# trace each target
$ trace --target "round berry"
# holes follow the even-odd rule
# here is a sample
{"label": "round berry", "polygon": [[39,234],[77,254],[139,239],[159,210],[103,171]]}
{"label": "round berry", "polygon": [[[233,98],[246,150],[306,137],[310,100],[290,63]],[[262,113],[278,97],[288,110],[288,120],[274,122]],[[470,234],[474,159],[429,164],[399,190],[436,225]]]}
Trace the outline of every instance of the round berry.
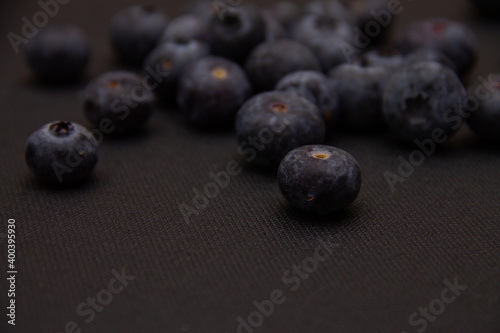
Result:
{"label": "round berry", "polygon": [[295,41],[286,39],[281,39],[264,43],[256,47],[249,56],[245,68],[252,85],[256,91],[269,91],[274,89],[279,80],[288,74],[302,70],[313,70],[320,71],[321,67],[319,62],[315,55],[304,45]]}
{"label": "round berry", "polygon": [[457,75],[449,68],[435,62],[421,62],[405,67],[393,75],[387,84],[383,100],[383,112],[386,123],[393,132],[400,138],[412,141],[416,139],[420,140],[434,137],[437,130],[443,135],[449,135],[458,130],[457,123],[452,119],[458,116],[457,111],[464,106],[466,91]]}
{"label": "round berry", "polygon": [[[500,74],[493,74],[487,87],[484,82],[477,81],[469,88],[469,107],[472,111],[469,113],[471,114],[467,121],[474,133],[486,141],[489,141],[495,143],[500,143]],[[484,98],[477,98],[480,96]]]}
{"label": "round berry", "polygon": [[186,68],[180,78],[178,96],[178,104],[191,123],[203,128],[216,130],[231,127],[234,123],[234,119],[238,110],[245,101],[250,97],[252,92],[250,84],[243,70],[235,63],[223,58],[217,57],[205,57],[193,63]]}
{"label": "round berry", "polygon": [[60,26],[48,26],[40,31],[36,37],[29,41],[26,47],[26,53],[28,65],[39,78],[45,81],[59,83],[75,80],[83,73],[89,62],[90,56],[89,46],[86,38],[82,31],[78,28],[70,25],[64,25]]}
{"label": "round berry", "polygon": [[134,133],[142,127],[149,117],[152,111],[154,98],[154,94],[144,86],[143,79],[138,75],[134,73],[125,71],[111,71],[100,75],[91,82],[87,87],[85,91],[84,104],[84,112],[88,120],[105,134],[110,134],[117,135]]}
{"label": "round berry", "polygon": [[25,156],[26,162],[31,171],[36,175],[39,180],[45,183],[55,185],[69,185],[78,183],[88,177],[93,170],[98,160],[97,151],[97,142],[90,132],[82,126],[75,123],[64,121],[55,121],[45,125],[30,135],[27,141],[25,151]]}
{"label": "round berry", "polygon": [[353,156],[346,152],[334,147],[322,145],[309,145],[295,149],[286,155],[279,167],[277,177],[279,188],[286,199],[294,206],[306,211],[318,214],[328,214],[344,208],[354,202],[358,195],[361,187],[361,174],[359,164]]}
{"label": "round berry", "polygon": [[329,129],[333,128],[340,114],[339,103],[339,97],[336,91],[336,87],[332,81],[322,73],[317,71],[297,71],[286,76],[279,81],[275,90],[292,92],[316,105],[319,109],[327,127]]}
{"label": "round berry", "polygon": [[398,46],[403,53],[407,54],[419,48],[424,47],[434,48],[447,56],[456,66],[459,75],[463,75],[472,67],[475,62],[477,57],[478,49],[476,38],[474,34],[468,27],[461,23],[442,18],[436,18],[417,21],[401,36],[398,42]]}
{"label": "round berry", "polygon": [[236,131],[239,143],[239,150],[245,157],[249,164],[261,169],[276,170],[283,157],[291,150],[303,145],[324,143],[325,137],[325,123],[317,107],[307,100],[291,92],[272,91],[256,95],[243,105],[238,112],[236,120]]}
{"label": "round berry", "polygon": [[148,6],[130,6],[120,11],[112,18],[109,29],[109,33],[111,44],[122,61],[133,66],[138,66],[142,65],[146,57],[153,49],[157,44],[167,25],[168,21],[165,15],[154,7]]}

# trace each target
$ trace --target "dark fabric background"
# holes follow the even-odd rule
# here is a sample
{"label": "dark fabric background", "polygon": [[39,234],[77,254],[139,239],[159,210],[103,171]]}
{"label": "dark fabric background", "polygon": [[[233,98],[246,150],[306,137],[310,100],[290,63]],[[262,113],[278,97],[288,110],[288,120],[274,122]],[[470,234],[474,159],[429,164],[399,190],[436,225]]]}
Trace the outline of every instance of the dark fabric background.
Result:
{"label": "dark fabric background", "polygon": [[[70,22],[79,25],[92,37],[93,61],[86,80],[77,86],[53,88],[35,84],[20,55],[15,55],[5,36],[0,47],[0,162],[0,233],[5,233],[8,218],[16,218],[18,243],[17,327],[6,327],[5,239],[1,239],[1,332],[63,332],[67,322],[76,321],[84,332],[107,333],[146,332],[237,332],[238,316],[245,318],[256,309],[253,302],[270,298],[271,291],[281,288],[288,299],[254,332],[417,332],[408,322],[410,315],[440,296],[446,279],[457,279],[469,288],[427,327],[426,332],[500,333],[500,190],[500,151],[481,146],[466,129],[416,170],[414,174],[392,194],[382,174],[386,171],[397,172],[399,154],[407,157],[414,148],[398,146],[385,136],[335,135],[328,142],[352,153],[362,165],[363,185],[358,201],[344,213],[319,220],[291,209],[282,198],[274,178],[245,169],[188,224],[177,206],[192,202],[194,188],[200,189],[211,181],[210,173],[223,170],[229,161],[239,159],[234,134],[209,134],[190,129],[176,110],[157,109],[144,135],[124,140],[107,139],[100,147],[100,161],[90,182],[81,188],[58,191],[41,187],[28,170],[23,158],[24,143],[31,132],[53,119],[68,119],[88,125],[81,110],[82,90],[89,78],[116,66],[106,38],[109,17],[132,1],[93,1],[74,0],[61,8],[52,23]],[[500,71],[499,21],[478,19],[467,1],[445,0],[406,1],[394,31],[406,26],[413,17],[442,16],[466,21],[478,35],[482,55],[470,78]],[[88,325],[75,313],[78,305],[108,286],[113,271],[123,269],[136,278]],[[281,279],[284,273],[310,256],[321,242],[335,244],[333,252],[293,293]],[[35,1],[3,0],[0,4],[0,34],[6,36],[9,31],[20,32],[22,16],[31,17],[39,8]],[[172,16],[177,13],[182,1],[154,1]]]}

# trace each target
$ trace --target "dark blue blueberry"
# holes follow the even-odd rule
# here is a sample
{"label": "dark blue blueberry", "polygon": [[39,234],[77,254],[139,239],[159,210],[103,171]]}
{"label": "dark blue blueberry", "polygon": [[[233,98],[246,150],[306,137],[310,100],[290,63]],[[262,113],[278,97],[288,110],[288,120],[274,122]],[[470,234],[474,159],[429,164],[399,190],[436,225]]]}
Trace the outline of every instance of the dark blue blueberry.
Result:
{"label": "dark blue blueberry", "polygon": [[[384,33],[394,23],[395,19],[395,15],[391,14],[388,10],[388,0],[340,0],[347,8],[353,12],[357,25],[363,32],[367,26],[369,22],[374,21],[378,22],[375,16],[383,21]],[[376,15],[372,14],[375,13]]]}
{"label": "dark blue blueberry", "polygon": [[151,84],[159,97],[168,103],[175,104],[177,97],[177,89],[179,78],[182,72],[188,64],[209,55],[208,45],[200,41],[193,40],[183,43],[178,43],[168,42],[160,45],[153,50],[145,61],[144,70],[145,75],[152,73],[162,73],[158,78],[156,75],[151,75]]}
{"label": "dark blue blueberry", "polygon": [[53,185],[70,185],[78,183],[88,177],[93,170],[98,160],[97,149],[97,142],[90,132],[82,126],[75,123],[64,121],[55,121],[45,125],[30,135],[27,141],[25,151],[25,156],[26,162],[30,169],[37,177],[42,182]]}
{"label": "dark blue blueberry", "polygon": [[268,41],[272,41],[280,39],[287,38],[288,37],[288,33],[286,30],[278,20],[269,14],[265,12],[263,12],[262,16],[264,20],[265,24],[265,40]]}
{"label": "dark blue blueberry", "polygon": [[398,51],[391,48],[385,47],[372,50],[360,56],[360,58],[356,61],[363,66],[370,66],[374,67],[378,66],[385,67],[392,70],[396,70],[400,68],[404,64],[405,60],[404,56]]}
{"label": "dark blue blueberry", "polygon": [[294,93],[301,97],[305,98],[318,107],[325,122],[327,129],[331,129],[335,125],[340,113],[339,104],[339,96],[337,95],[336,88],[333,82],[321,72],[313,71],[299,71],[290,74],[281,79],[276,86],[276,90],[281,91],[285,91]]}
{"label": "dark blue blueberry", "polygon": [[165,29],[168,23],[166,16],[160,11],[153,7],[149,6],[132,6],[119,11],[111,20],[109,31],[111,44],[122,61],[133,66],[138,66],[142,65],[146,57],[153,49],[157,44]]}
{"label": "dark blue blueberry", "polygon": [[407,55],[404,62],[407,65],[414,64],[414,63],[430,61],[437,62],[443,65],[448,67],[458,74],[457,68],[453,62],[445,55],[441,51],[431,48],[425,47],[416,50]]}
{"label": "dark blue blueberry", "polygon": [[284,196],[292,205],[305,211],[322,215],[331,213],[345,208],[355,201],[360,191],[361,185],[361,173],[359,164],[353,156],[342,150],[330,146],[320,145],[310,145],[308,146],[300,147],[288,153],[279,166],[277,178],[279,187]]}
{"label": "dark blue blueberry", "polygon": [[187,67],[181,76],[179,82],[178,103],[181,108],[191,123],[203,128],[216,130],[231,127],[234,123],[234,119],[238,110],[245,101],[250,97],[252,92],[250,84],[243,70],[235,63],[223,58],[217,57],[206,57],[195,62]]}
{"label": "dark blue blueberry", "polygon": [[205,42],[209,41],[208,40],[208,33],[209,23],[196,15],[184,14],[172,20],[168,25],[160,39],[159,44],[167,42],[187,42],[193,40],[197,40]]}
{"label": "dark blue blueberry", "polygon": [[474,64],[477,58],[478,48],[475,35],[468,27],[461,23],[442,18],[437,18],[418,21],[412,24],[408,30],[400,37],[397,44],[400,49],[405,55],[419,48],[424,47],[433,48],[440,51],[444,54],[454,63],[457,68],[459,75],[465,74]]}
{"label": "dark blue blueberry", "polygon": [[416,139],[420,140],[433,138],[438,131],[443,135],[449,135],[458,130],[457,123],[454,119],[460,109],[464,106],[466,91],[457,75],[450,69],[436,62],[423,62],[404,67],[393,75],[386,86],[383,103],[383,112],[385,120],[390,129],[400,138],[412,141]]}
{"label": "dark blue blueberry", "polygon": [[60,26],[48,26],[44,29],[40,31],[36,37],[29,41],[26,47],[26,53],[28,65],[39,78],[48,82],[61,83],[74,80],[80,77],[89,63],[90,54],[89,47],[86,37],[79,28],[69,25],[64,25]]}
{"label": "dark blue blueberry", "polygon": [[154,97],[153,93],[149,90],[142,77],[134,73],[125,71],[114,71],[104,73],[93,80],[87,87],[85,91],[84,104],[84,112],[88,120],[97,128],[105,134],[116,135],[129,134],[137,131],[142,128],[152,112]]}
{"label": "dark blue blueberry", "polygon": [[487,84],[478,81],[469,88],[469,103],[470,109],[475,111],[470,112],[471,116],[467,119],[468,123],[474,132],[482,139],[495,143],[500,143],[500,74],[492,74],[491,82]]}
{"label": "dark blue blueberry", "polygon": [[251,50],[256,46],[265,40],[265,23],[259,10],[253,6],[249,5],[248,6],[230,7],[225,8],[220,12],[218,16],[213,18],[211,23],[209,43],[211,52],[213,55],[224,57],[239,63],[243,63]]}
{"label": "dark blue blueberry", "polygon": [[187,14],[196,16],[208,22],[209,22],[222,11],[222,9],[231,5],[226,2],[222,1],[218,2],[211,0],[195,0],[187,2],[181,10],[181,15]]}
{"label": "dark blue blueberry", "polygon": [[320,61],[323,71],[326,71],[340,64],[348,62],[341,46],[344,43],[352,44],[353,38],[352,28],[343,20],[326,15],[320,14],[309,14],[304,16],[295,23],[291,29],[291,35],[293,39],[306,45],[317,56]]}
{"label": "dark blue blueberry", "polygon": [[304,145],[323,143],[325,139],[325,124],[317,107],[305,99],[293,93],[277,91],[272,91],[256,95],[241,107],[236,118],[236,131],[239,143],[238,150],[246,159],[249,164],[261,169],[276,170],[283,157],[291,150]]}
{"label": "dark blue blueberry", "polygon": [[287,1],[281,1],[274,3],[265,9],[264,11],[267,15],[272,17],[278,21],[283,27],[287,29],[292,23],[294,21],[299,18],[302,12],[299,6],[291,2]]}
{"label": "dark blue blueberry", "polygon": [[357,65],[344,64],[333,69],[329,74],[330,78],[332,79],[339,98],[339,107],[341,115],[341,122],[350,129],[357,131],[371,131],[383,128],[382,106],[382,102],[385,86],[390,76],[390,71],[384,67],[364,67]]}
{"label": "dark blue blueberry", "polygon": [[322,16],[325,15],[330,17],[336,20],[343,21],[352,27],[353,25],[357,23],[357,18],[355,12],[346,6],[346,4],[338,0],[315,0],[307,3],[304,9],[304,12]]}
{"label": "dark blue blueberry", "polygon": [[288,74],[302,70],[313,70],[320,71],[321,67],[318,60],[312,52],[305,45],[292,40],[283,39],[264,43],[255,48],[248,58],[245,69],[250,80],[253,86],[256,91],[266,91],[273,90],[279,80]]}

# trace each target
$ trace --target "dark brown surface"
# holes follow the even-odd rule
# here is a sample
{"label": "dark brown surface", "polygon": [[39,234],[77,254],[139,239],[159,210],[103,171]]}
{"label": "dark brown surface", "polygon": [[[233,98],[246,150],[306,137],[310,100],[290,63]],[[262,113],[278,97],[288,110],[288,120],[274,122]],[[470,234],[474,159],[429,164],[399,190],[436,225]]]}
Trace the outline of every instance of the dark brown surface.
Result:
{"label": "dark brown surface", "polygon": [[[23,159],[24,141],[33,130],[54,119],[68,119],[87,125],[80,107],[84,84],[59,90],[34,84],[21,56],[15,54],[4,36],[0,56],[0,103],[1,107],[0,146],[0,232],[4,233],[9,217],[17,220],[18,272],[17,327],[7,327],[5,313],[5,239],[1,239],[1,332],[62,332],[67,322],[75,321],[84,332],[106,333],[147,332],[237,332],[238,316],[246,317],[255,310],[254,300],[269,299],[272,291],[280,288],[288,299],[254,332],[418,332],[409,323],[409,316],[442,295],[444,280],[456,278],[468,288],[427,327],[426,332],[500,333],[500,159],[498,150],[483,148],[467,130],[429,159],[393,194],[383,177],[385,171],[397,172],[399,154],[407,157],[413,148],[397,146],[385,137],[338,135],[328,142],[352,153],[360,161],[364,180],[360,197],[347,212],[318,223],[312,217],[297,213],[285,203],[273,178],[245,170],[187,224],[177,205],[192,202],[194,187],[199,189],[211,181],[210,173],[223,170],[228,162],[238,157],[234,135],[201,133],[190,128],[176,111],[157,109],[145,135],[124,140],[106,140],[100,148],[100,161],[91,182],[79,189],[56,191],[41,187],[28,170]],[[451,0],[406,0],[395,30],[405,27],[413,17],[442,16],[466,21],[478,35],[482,55],[470,78],[500,71],[499,23],[475,18],[467,1]],[[52,23],[71,22],[81,26],[91,37],[94,56],[88,79],[114,66],[112,53],[107,44],[106,26],[112,14],[132,1],[92,1],[74,0],[62,7]],[[135,278],[89,325],[75,312],[79,304],[106,287],[114,275],[110,271],[123,269]],[[283,273],[312,255],[321,241],[336,245],[331,255],[294,292],[282,280]],[[34,1],[7,1],[0,3],[0,33],[20,32],[22,16],[31,17],[39,8]],[[155,1],[173,17],[181,1]]]}

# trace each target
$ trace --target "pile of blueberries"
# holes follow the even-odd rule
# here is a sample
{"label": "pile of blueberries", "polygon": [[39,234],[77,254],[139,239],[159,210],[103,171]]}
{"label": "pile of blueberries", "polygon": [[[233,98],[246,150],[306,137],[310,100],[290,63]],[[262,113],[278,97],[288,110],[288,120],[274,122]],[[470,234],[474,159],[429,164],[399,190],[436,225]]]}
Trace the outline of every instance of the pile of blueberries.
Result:
{"label": "pile of blueberries", "polygon": [[[420,20],[409,27],[391,46],[387,46],[387,31],[392,23],[387,0],[314,0],[301,8],[291,2],[278,2],[263,10],[248,2],[222,5],[217,1],[196,1],[187,5],[181,15],[171,21],[159,9],[148,6],[131,6],[120,11],[112,18],[109,28],[110,42],[120,61],[133,70],[109,71],[90,81],[85,91],[84,112],[92,126],[109,135],[128,135],[141,130],[151,114],[155,101],[179,107],[194,127],[216,131],[235,128],[241,152],[250,144],[256,149],[246,161],[257,169],[278,171],[278,183],[283,194],[294,205],[308,211],[324,214],[344,208],[355,200],[361,188],[361,175],[358,163],[349,153],[324,144],[327,135],[339,129],[362,133],[390,130],[397,139],[411,142],[433,137],[437,128],[446,136],[458,130],[449,119],[460,114],[470,103],[461,79],[473,66],[477,57],[477,47],[474,35],[466,25],[441,18]],[[26,149],[26,160],[31,170],[46,184],[78,184],[91,173],[97,162],[97,139],[83,126],[67,121],[53,121],[29,136]],[[53,83],[66,83],[80,78],[90,60],[88,40],[80,29],[67,25],[47,27],[25,46],[28,64],[40,80]],[[492,98],[482,101],[468,120],[471,127],[479,136],[491,141],[500,141],[500,84]],[[369,30],[378,21],[378,31]],[[362,49],[358,47],[360,42],[367,44]]]}

